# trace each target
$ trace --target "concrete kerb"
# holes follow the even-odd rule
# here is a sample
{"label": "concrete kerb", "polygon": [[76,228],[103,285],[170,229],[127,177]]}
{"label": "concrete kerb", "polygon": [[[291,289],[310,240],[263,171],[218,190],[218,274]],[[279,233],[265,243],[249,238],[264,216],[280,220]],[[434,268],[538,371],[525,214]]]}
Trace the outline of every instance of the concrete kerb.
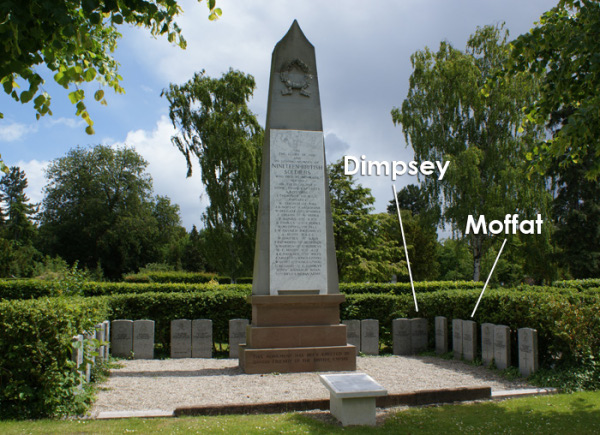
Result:
{"label": "concrete kerb", "polygon": [[[320,400],[307,400],[280,402],[245,404],[234,404],[177,408],[173,411],[159,410],[113,411],[100,412],[93,418],[100,419],[139,418],[157,418],[187,416],[202,416],[248,414],[269,414],[315,410],[329,410],[329,398]],[[490,387],[482,386],[476,387],[443,389],[435,390],[423,390],[409,393],[391,394],[376,399],[376,407],[381,408],[388,408],[400,406],[421,406],[439,404],[467,402],[478,400],[503,400],[511,398],[556,394],[557,390],[553,388],[532,388],[512,390],[504,390],[492,392]]]}

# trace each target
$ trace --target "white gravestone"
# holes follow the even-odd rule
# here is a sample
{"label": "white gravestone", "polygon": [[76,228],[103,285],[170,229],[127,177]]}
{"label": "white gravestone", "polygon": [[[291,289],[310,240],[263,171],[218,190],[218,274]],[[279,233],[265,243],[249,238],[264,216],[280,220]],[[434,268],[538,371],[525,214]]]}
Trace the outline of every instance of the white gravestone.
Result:
{"label": "white gravestone", "polygon": [[281,291],[289,290],[293,291],[312,290],[323,294],[327,293],[326,198],[324,174],[323,151],[323,133],[318,131],[283,130],[271,129],[270,134],[270,196],[271,200],[270,215],[270,295],[277,295]]}
{"label": "white gravestone", "polygon": [[133,323],[133,349],[134,359],[153,359],[154,355],[154,346],[155,322],[151,320],[135,320]]}
{"label": "white gravestone", "polygon": [[462,344],[463,358],[468,361],[472,361],[476,358],[477,354],[477,326],[476,322],[468,320],[464,321],[463,319],[462,326],[463,337]]}
{"label": "white gravestone", "polygon": [[112,321],[111,330],[111,339],[112,355],[116,357],[129,358],[133,351],[133,320],[126,320],[120,319]]}
{"label": "white gravestone", "polygon": [[350,320],[345,320],[341,322],[347,327],[347,343],[356,347],[356,351],[358,355],[361,348],[361,324],[360,320],[354,319]]}
{"label": "white gravestone", "polygon": [[110,354],[110,321],[106,320],[103,323],[105,334],[105,339],[106,343],[104,347],[104,359],[108,361]]}
{"label": "white gravestone", "polygon": [[538,368],[538,343],[537,330],[530,328],[522,328],[518,330],[519,367],[521,375],[526,377],[534,373]]}
{"label": "white gravestone", "polygon": [[212,353],[213,345],[212,320],[208,319],[194,319],[192,322],[192,358],[212,358]]}
{"label": "white gravestone", "polygon": [[249,321],[246,319],[230,319],[229,322],[229,358],[238,358],[239,354],[239,344],[246,344],[246,328],[249,324]]}
{"label": "white gravestone", "polygon": [[80,334],[72,337],[72,347],[73,345],[72,354],[72,360],[76,366],[76,370],[78,373],[78,388],[81,389],[83,380],[82,375],[82,365],[84,361],[84,348],[83,350],[84,342],[84,336]]}
{"label": "white gravestone", "polygon": [[72,341],[72,347],[73,345],[72,354],[72,360],[76,365],[77,370],[83,363],[83,357],[84,359],[83,350],[83,335],[79,335],[73,336]]}
{"label": "white gravestone", "polygon": [[361,321],[361,352],[368,355],[379,355],[379,321],[375,319],[366,319]]}
{"label": "white gravestone", "polygon": [[494,358],[494,335],[495,325],[490,323],[485,323],[481,325],[482,358],[484,365],[490,365]]}
{"label": "white gravestone", "polygon": [[495,325],[494,330],[494,359],[496,367],[501,370],[508,368],[511,364],[511,332],[509,327],[504,325]]}
{"label": "white gravestone", "polygon": [[91,332],[84,332],[83,336],[84,338],[84,357],[89,361],[86,365],[85,370],[85,376],[86,382],[91,382],[91,377],[92,365],[96,362],[95,356],[91,354],[96,351],[95,345],[93,341],[96,339],[96,332],[95,330]]}
{"label": "white gravestone", "polygon": [[104,324],[100,323],[95,325],[96,335],[96,339],[100,341],[100,346],[95,350],[98,354],[99,361],[104,361],[105,357],[105,345],[103,344],[106,340]]}
{"label": "white gravestone", "polygon": [[452,322],[453,351],[454,358],[458,359],[462,358],[463,351],[462,346],[462,337],[463,333],[462,324],[463,321],[460,319],[453,319]]}
{"label": "white gravestone", "polygon": [[428,344],[428,323],[427,319],[423,318],[415,318],[410,320],[411,324],[411,353],[414,354],[427,350]]}
{"label": "white gravestone", "polygon": [[399,318],[393,320],[392,328],[393,332],[393,355],[412,355],[411,334],[411,320],[406,318]]}
{"label": "white gravestone", "polygon": [[171,345],[171,358],[191,358],[192,354],[192,321],[187,319],[176,319],[171,321],[171,329],[170,333]]}
{"label": "white gravestone", "polygon": [[436,354],[444,354],[448,352],[448,322],[446,317],[440,316],[435,316],[435,344]]}
{"label": "white gravestone", "polygon": [[342,374],[320,375],[320,380],[330,392],[330,411],[332,415],[340,421],[343,426],[356,425],[365,425],[374,426],[376,423],[376,397],[387,395],[387,390],[380,385],[369,376],[363,373],[352,373],[350,374]]}

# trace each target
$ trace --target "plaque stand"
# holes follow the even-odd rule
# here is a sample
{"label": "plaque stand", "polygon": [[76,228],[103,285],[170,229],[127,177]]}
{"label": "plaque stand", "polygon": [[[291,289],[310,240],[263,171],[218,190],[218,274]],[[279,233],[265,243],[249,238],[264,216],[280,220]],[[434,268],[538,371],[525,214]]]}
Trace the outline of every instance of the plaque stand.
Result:
{"label": "plaque stand", "polygon": [[252,296],[249,301],[252,305],[252,324],[246,328],[246,345],[240,345],[239,360],[240,367],[246,374],[328,371],[356,371],[356,347],[347,344],[346,325],[340,324],[339,307],[345,299],[345,295],[335,294],[312,295],[302,294],[286,294],[274,296]]}

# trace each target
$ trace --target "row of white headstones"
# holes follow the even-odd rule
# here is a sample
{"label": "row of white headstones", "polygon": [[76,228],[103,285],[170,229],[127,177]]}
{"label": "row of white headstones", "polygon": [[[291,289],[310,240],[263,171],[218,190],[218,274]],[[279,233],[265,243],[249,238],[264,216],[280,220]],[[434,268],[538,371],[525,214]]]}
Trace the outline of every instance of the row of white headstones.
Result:
{"label": "row of white headstones", "polygon": [[[89,382],[90,368],[96,358],[103,360],[108,358],[109,353],[116,357],[140,359],[153,359],[154,355],[155,322],[151,320],[116,320],[97,324],[94,331],[74,337],[73,359],[79,369],[84,363],[84,347],[96,352],[97,356],[89,358],[85,365],[86,378]],[[178,319],[171,322],[171,358],[211,358],[213,349],[213,330],[212,321],[208,319]],[[424,318],[400,318],[392,321],[393,355],[413,355],[428,349],[428,321]],[[494,363],[498,369],[505,369],[511,365],[511,331],[508,326],[485,323],[481,325],[481,359],[486,366]],[[378,355],[380,350],[379,335],[379,321],[374,319],[344,320],[347,330],[348,343],[356,347],[357,351],[367,355]],[[473,361],[478,357],[478,332],[477,323],[469,320],[452,319],[452,349],[455,358]],[[538,358],[537,330],[529,328],[522,328],[517,331],[519,368],[522,376],[528,376],[538,369]],[[245,344],[247,319],[230,319],[229,324],[229,358],[238,358],[239,344]],[[435,349],[437,354],[443,354],[449,351],[448,319],[440,316],[435,318]]]}

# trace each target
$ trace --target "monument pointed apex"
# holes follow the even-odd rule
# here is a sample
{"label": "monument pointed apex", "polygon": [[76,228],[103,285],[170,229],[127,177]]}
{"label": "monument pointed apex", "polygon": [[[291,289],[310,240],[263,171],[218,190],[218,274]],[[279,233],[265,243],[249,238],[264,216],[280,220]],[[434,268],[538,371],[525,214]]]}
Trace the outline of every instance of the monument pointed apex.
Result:
{"label": "monument pointed apex", "polygon": [[285,36],[281,39],[277,45],[280,45],[284,41],[298,41],[300,40],[306,43],[311,47],[313,46],[308,39],[307,39],[298,22],[295,18],[294,20]]}

